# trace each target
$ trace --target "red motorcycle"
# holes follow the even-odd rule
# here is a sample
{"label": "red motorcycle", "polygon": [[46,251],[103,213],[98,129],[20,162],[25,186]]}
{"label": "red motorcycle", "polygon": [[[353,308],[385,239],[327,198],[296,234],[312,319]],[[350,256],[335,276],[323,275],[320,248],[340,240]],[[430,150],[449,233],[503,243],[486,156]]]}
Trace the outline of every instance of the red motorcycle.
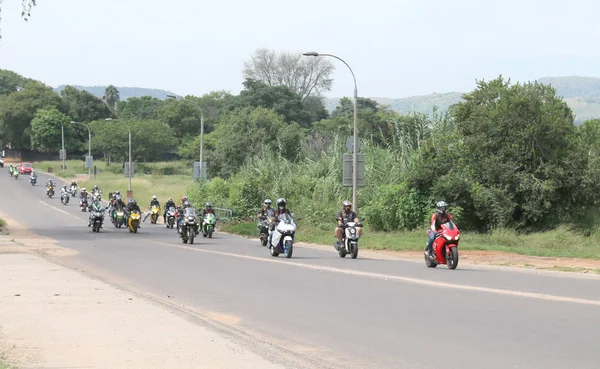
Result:
{"label": "red motorcycle", "polygon": [[[458,249],[458,245],[460,237],[460,232],[456,225],[451,221],[449,221],[441,225],[442,231],[437,234],[432,246],[434,258],[432,260],[429,256],[425,255],[425,263],[427,267],[434,268],[439,264],[447,264],[449,269],[456,269],[459,260]],[[428,230],[428,236],[432,231]]]}

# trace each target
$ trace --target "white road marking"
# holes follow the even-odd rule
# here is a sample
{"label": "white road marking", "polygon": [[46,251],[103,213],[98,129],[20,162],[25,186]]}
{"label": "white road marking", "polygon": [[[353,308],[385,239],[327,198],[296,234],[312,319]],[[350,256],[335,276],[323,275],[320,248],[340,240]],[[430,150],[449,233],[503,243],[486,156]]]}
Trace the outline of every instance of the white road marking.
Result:
{"label": "white road marking", "polygon": [[306,264],[297,262],[291,262],[284,259],[272,259],[246,255],[209,250],[197,248],[182,245],[168,244],[163,242],[147,241],[155,244],[163,246],[184,249],[199,252],[269,263],[287,264],[291,266],[314,270],[379,279],[396,281],[440,288],[455,289],[480,292],[492,293],[496,294],[530,298],[549,301],[566,302],[589,305],[600,306],[600,301],[548,294],[518,291],[458,284],[425,280],[421,279],[354,270],[350,270],[324,266]]}

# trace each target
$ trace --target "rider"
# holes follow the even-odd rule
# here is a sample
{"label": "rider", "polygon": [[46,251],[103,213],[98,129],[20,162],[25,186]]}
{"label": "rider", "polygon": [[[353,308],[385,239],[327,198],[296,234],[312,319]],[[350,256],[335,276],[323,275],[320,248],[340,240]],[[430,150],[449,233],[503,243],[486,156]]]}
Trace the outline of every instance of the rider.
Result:
{"label": "rider", "polygon": [[[207,213],[208,214],[215,214],[213,209],[212,208],[212,204],[209,202],[208,201],[205,205],[205,207],[202,211],[202,213],[201,218],[202,216],[202,221],[201,228],[204,229],[204,223],[205,225],[204,218]],[[204,234],[205,236],[207,235],[205,234]]]}
{"label": "rider", "polygon": [[[141,215],[141,211],[140,208],[137,203],[135,199],[130,199],[127,206],[125,207],[124,211],[126,215],[128,218],[131,211],[136,211],[140,213]],[[141,228],[141,225],[138,227]]]}
{"label": "rider", "polygon": [[35,170],[32,170],[30,175],[30,179],[38,180],[37,179],[37,172],[36,174]]}
{"label": "rider", "polygon": [[172,197],[170,197],[167,201],[164,206],[164,212],[163,217],[164,223],[168,223],[166,221],[166,217],[168,209],[171,207],[176,207],[176,205],[174,202]]}
{"label": "rider", "polygon": [[73,180],[70,185],[70,187],[73,187],[74,185],[75,189],[77,189],[77,185],[76,181]]}
{"label": "rider", "polygon": [[180,231],[180,224],[183,219],[184,213],[184,209],[187,208],[192,207],[193,210],[193,208],[190,201],[186,197],[182,197],[182,203],[181,205],[177,207],[178,216],[177,221],[177,229],[179,233]]}
{"label": "rider", "polygon": [[63,185],[63,186],[60,190],[61,199],[62,201],[63,196],[68,194],[68,190],[67,185]]}
{"label": "rider", "polygon": [[[101,195],[97,195],[99,196],[95,197],[91,204],[89,205],[90,211],[90,213],[88,227],[91,227],[93,218],[91,212],[94,204],[100,203],[100,208],[102,208],[102,202]],[[103,224],[102,223],[100,227],[103,228]]]}
{"label": "rider", "polygon": [[[343,236],[343,230],[348,222],[354,222],[360,224],[359,220],[356,213],[352,211],[352,204],[349,200],[344,200],[342,204],[343,206],[342,210],[338,212],[336,219],[338,223],[336,228],[334,237],[338,238],[335,247],[337,250],[344,243],[342,242]],[[356,227],[359,237],[363,236],[362,235],[362,227]]]}
{"label": "rider", "polygon": [[83,187],[79,195],[81,200],[85,199],[87,203],[87,199],[89,195],[89,194],[86,189],[87,188]]}
{"label": "rider", "polygon": [[433,248],[432,246],[436,236],[441,230],[441,225],[449,221],[453,221],[451,214],[447,212],[448,204],[444,201],[440,201],[436,203],[436,212],[432,215],[431,222],[431,232],[429,232],[429,240],[425,251],[425,255],[431,258],[434,257],[433,252]]}
{"label": "rider", "polygon": [[263,226],[264,222],[270,219],[273,215],[274,211],[271,207],[272,201],[269,199],[265,199],[263,204],[265,205],[261,208],[261,209],[257,215],[260,221],[258,225],[258,231],[262,233]]}
{"label": "rider", "polygon": [[[151,202],[150,200],[149,209],[153,208],[152,207],[152,206],[156,206],[159,208],[160,208],[160,204],[158,200],[156,195],[155,194],[152,198]],[[143,221],[144,222],[145,222],[147,218],[151,213],[149,211],[144,218]]]}
{"label": "rider", "polygon": [[287,203],[285,199],[286,198],[280,198],[276,200],[276,208],[272,215],[271,220],[270,226],[269,243],[271,243],[273,232],[271,232],[275,229],[276,225],[279,221],[278,217],[283,214],[287,214],[291,216],[291,214],[290,210],[286,208]]}
{"label": "rider", "polygon": [[45,184],[47,188],[51,186],[54,186],[54,184],[52,180],[53,179],[49,179],[47,183],[46,181],[46,184]]}
{"label": "rider", "polygon": [[269,198],[264,200],[264,205],[259,212],[257,216],[262,220],[271,216],[273,216],[272,215],[274,211],[271,207],[272,202]]}

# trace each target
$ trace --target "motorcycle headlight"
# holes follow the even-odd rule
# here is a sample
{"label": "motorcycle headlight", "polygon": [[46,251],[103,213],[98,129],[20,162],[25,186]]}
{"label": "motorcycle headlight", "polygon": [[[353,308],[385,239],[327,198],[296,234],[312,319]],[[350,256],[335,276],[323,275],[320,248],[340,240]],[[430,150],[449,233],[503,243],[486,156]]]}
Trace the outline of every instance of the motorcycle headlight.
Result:
{"label": "motorcycle headlight", "polygon": [[459,233],[456,237],[457,242],[458,241],[460,237],[460,235]]}
{"label": "motorcycle headlight", "polygon": [[194,219],[194,217],[192,216],[188,216],[188,220],[191,221],[195,220]]}
{"label": "motorcycle headlight", "polygon": [[356,230],[354,229],[350,229],[350,233],[353,234],[357,233],[356,232]]}
{"label": "motorcycle headlight", "polygon": [[452,237],[448,235],[445,235],[445,238],[450,241],[451,239],[452,241]]}

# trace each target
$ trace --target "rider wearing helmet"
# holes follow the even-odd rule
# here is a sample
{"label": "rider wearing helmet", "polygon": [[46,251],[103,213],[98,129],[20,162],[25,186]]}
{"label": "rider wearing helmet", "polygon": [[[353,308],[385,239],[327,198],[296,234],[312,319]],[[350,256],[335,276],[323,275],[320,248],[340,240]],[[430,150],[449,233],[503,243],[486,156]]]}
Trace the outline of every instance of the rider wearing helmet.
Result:
{"label": "rider wearing helmet", "polygon": [[[151,200],[148,208],[150,209],[153,207],[151,206],[156,206],[159,208],[160,208],[160,204],[158,200],[156,195],[154,195]],[[150,212],[148,212],[145,217],[144,216],[143,222],[145,222],[147,218],[150,214]]]}
{"label": "rider wearing helmet", "polygon": [[342,204],[343,206],[341,210],[337,214],[337,225],[334,236],[337,240],[335,247],[337,250],[342,245],[343,235],[343,230],[348,222],[352,222],[357,223],[356,228],[358,232],[358,236],[361,237],[362,235],[362,227],[358,226],[360,223],[356,213],[352,211],[352,204],[349,200],[344,200]]}
{"label": "rider wearing helmet", "polygon": [[434,241],[436,236],[441,230],[441,225],[449,221],[453,221],[451,214],[447,212],[448,204],[444,201],[440,201],[436,203],[436,212],[432,215],[431,222],[431,232],[429,232],[429,238],[425,255],[431,258],[433,257],[433,250],[432,245]]}
{"label": "rider wearing helmet", "polygon": [[170,207],[176,207],[176,205],[172,197],[170,197],[167,201],[164,206],[164,211],[163,218],[165,224],[166,222],[166,218],[167,212]]}
{"label": "rider wearing helmet", "polygon": [[274,211],[271,207],[272,201],[269,199],[265,199],[263,204],[265,205],[261,208],[261,209],[258,214],[258,217],[262,220],[266,219],[264,218],[272,217]]}
{"label": "rider wearing helmet", "polygon": [[276,200],[276,208],[272,215],[271,220],[270,226],[269,243],[271,243],[272,239],[273,231],[279,221],[278,217],[283,214],[287,214],[291,216],[291,214],[290,210],[286,208],[287,203],[285,199],[286,198],[280,198]]}
{"label": "rider wearing helmet", "polygon": [[[205,207],[202,212],[202,216],[201,214],[202,220],[201,229],[204,229],[205,221],[204,223],[204,218],[206,214],[210,214],[208,213],[215,215],[213,207],[212,209],[212,205],[210,202],[206,202]],[[206,237],[206,234],[203,235]]]}
{"label": "rider wearing helmet", "polygon": [[[125,207],[124,212],[128,218],[131,211],[136,211],[140,213],[141,215],[141,210],[135,199],[131,199],[128,201],[128,205]],[[138,227],[141,228],[141,225]]]}
{"label": "rider wearing helmet", "polygon": [[203,218],[206,214],[210,213],[214,214],[214,210],[212,208],[212,204],[209,202],[208,201],[205,205],[205,207],[202,212],[202,216]]}

